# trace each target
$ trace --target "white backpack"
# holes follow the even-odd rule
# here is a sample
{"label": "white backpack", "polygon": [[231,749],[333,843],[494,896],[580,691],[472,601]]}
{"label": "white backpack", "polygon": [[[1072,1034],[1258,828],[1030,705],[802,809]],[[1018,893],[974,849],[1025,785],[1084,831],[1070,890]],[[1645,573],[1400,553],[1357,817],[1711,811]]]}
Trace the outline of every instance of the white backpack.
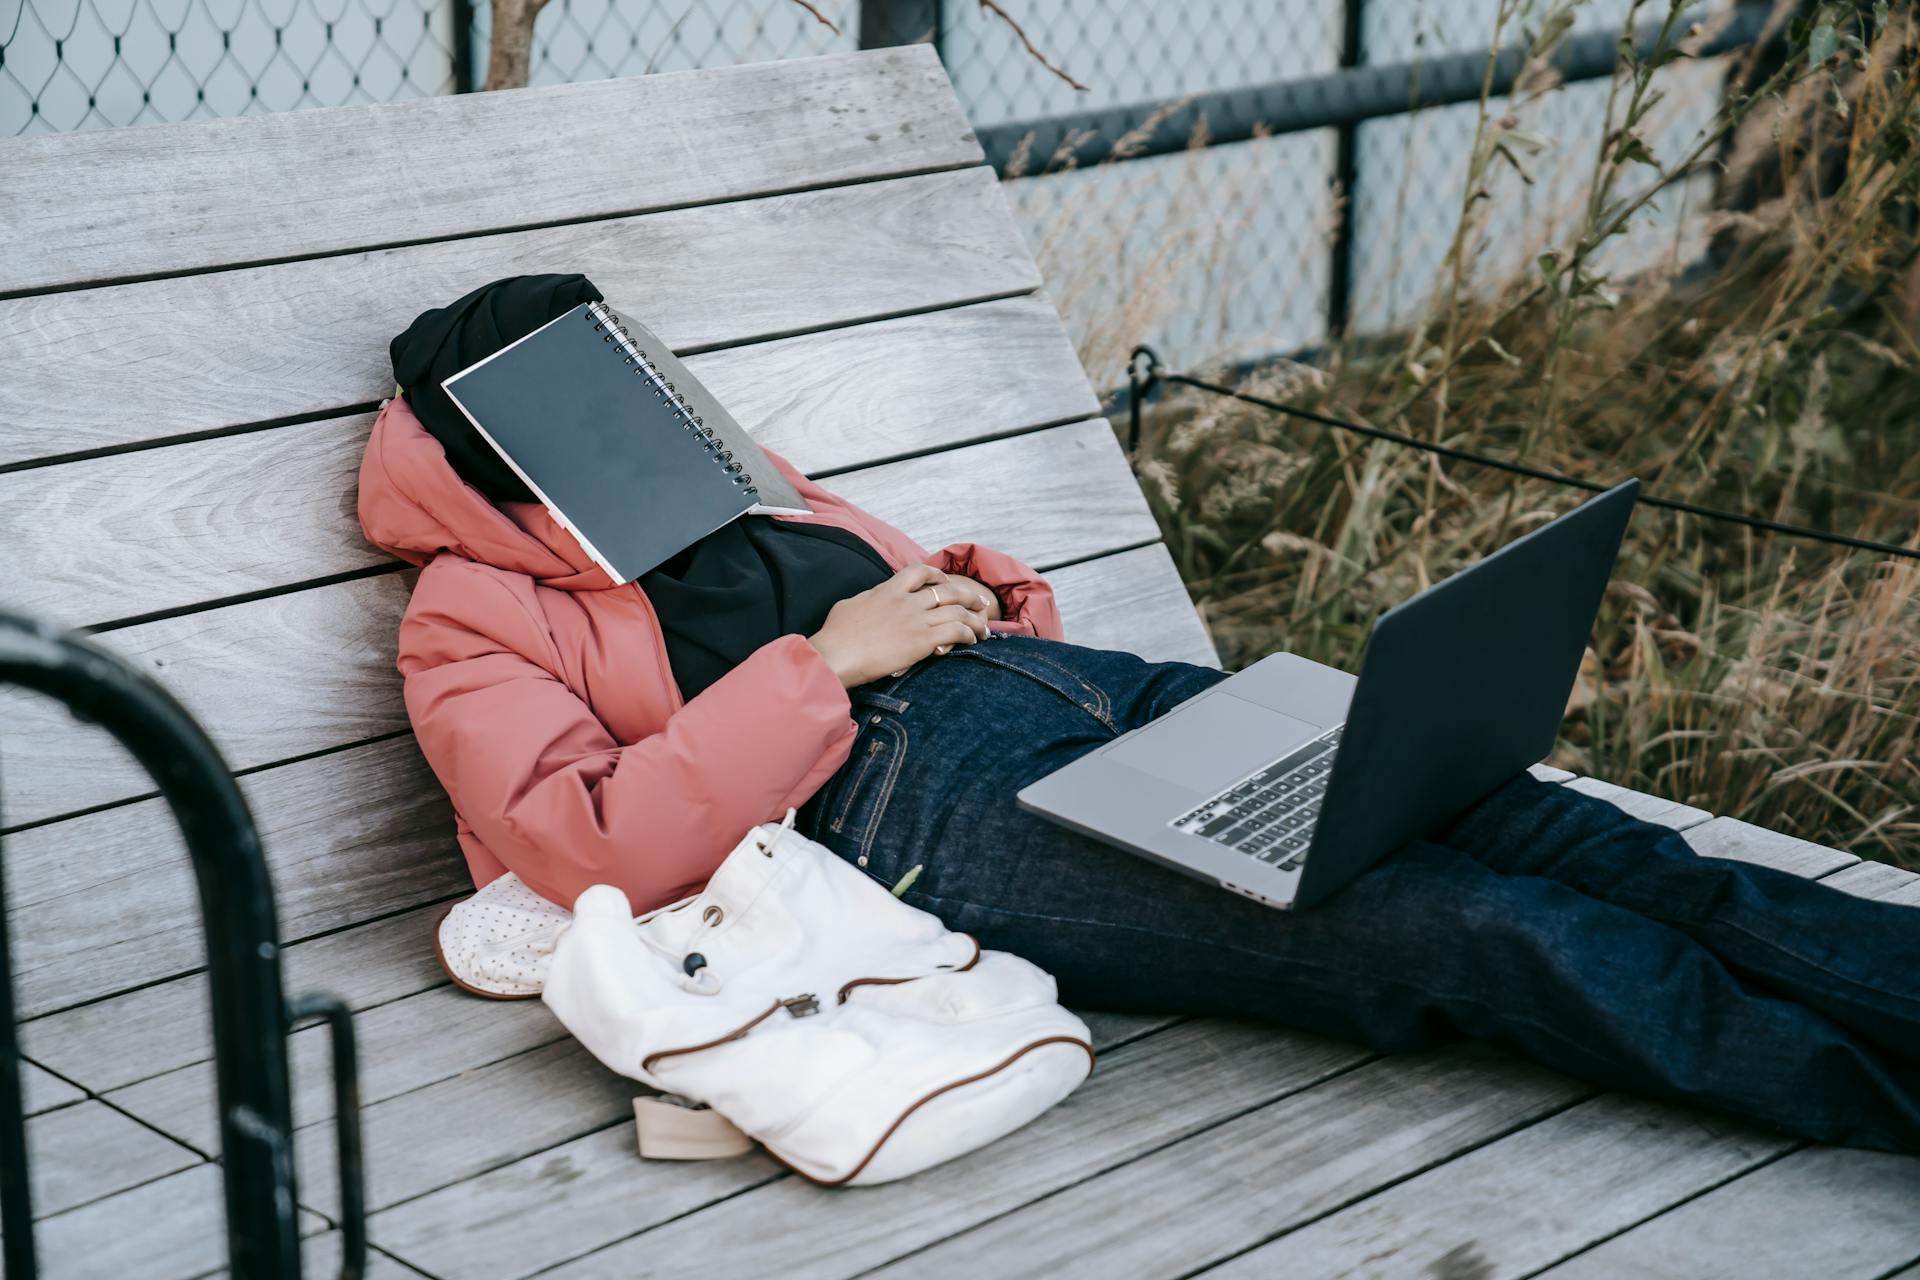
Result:
{"label": "white backpack", "polygon": [[1052,976],[1013,955],[981,949],[793,829],[788,822],[756,826],[733,850],[701,893],[635,920],[625,894],[608,884],[588,888],[568,914],[508,875],[450,911],[438,931],[442,960],[461,986],[497,997],[540,995],[569,1031],[607,1067],[657,1089],[708,1105],[801,1175],[824,1185],[867,1185],[901,1178],[988,1143],[1028,1122],[1062,1099],[1089,1074],[1094,1056],[1085,1024],[1059,1004]]}

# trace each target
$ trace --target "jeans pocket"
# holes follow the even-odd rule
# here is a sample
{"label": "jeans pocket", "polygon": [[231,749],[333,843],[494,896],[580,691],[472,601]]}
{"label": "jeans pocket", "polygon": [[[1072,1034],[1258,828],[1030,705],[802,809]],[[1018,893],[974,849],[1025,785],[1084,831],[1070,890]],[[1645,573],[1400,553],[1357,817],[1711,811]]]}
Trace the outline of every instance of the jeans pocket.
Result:
{"label": "jeans pocket", "polygon": [[902,767],[908,743],[908,731],[898,716],[871,710],[865,713],[849,759],[843,764],[823,801],[817,820],[817,839],[876,879],[882,879],[883,868],[871,867],[875,838]]}
{"label": "jeans pocket", "polygon": [[1049,642],[1016,637],[999,637],[991,641],[957,647],[948,654],[946,660],[958,659],[978,661],[1019,674],[1045,687],[1093,717],[1110,730],[1114,730],[1112,699],[1105,690],[1063,662],[1057,661],[1045,652]]}

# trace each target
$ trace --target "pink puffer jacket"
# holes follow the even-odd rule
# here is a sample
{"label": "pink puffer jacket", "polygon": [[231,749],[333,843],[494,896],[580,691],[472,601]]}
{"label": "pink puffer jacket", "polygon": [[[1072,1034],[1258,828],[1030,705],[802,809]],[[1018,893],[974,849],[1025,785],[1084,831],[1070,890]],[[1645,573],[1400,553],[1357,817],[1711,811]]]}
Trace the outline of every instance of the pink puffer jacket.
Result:
{"label": "pink puffer jacket", "polygon": [[[377,416],[359,471],[358,515],[369,542],[423,569],[400,626],[398,655],[406,706],[422,752],[454,803],[459,841],[477,886],[511,870],[538,893],[565,906],[596,882],[619,886],[640,913],[696,893],[750,825],[782,817],[814,793],[845,759],[855,732],[846,693],[817,650],[796,634],[773,640],[689,702],[682,702],[651,605],[636,583],[616,586],[539,503],[492,502],[459,477],[404,400],[395,398]],[[777,456],[772,459],[806,498],[814,514],[787,518],[832,524],[863,536],[895,570],[917,561],[977,579],[996,591],[1007,617],[994,627],[1059,639],[1062,627],[1051,589],[1032,569],[1004,553],[962,542],[930,554],[900,531],[814,484]]]}

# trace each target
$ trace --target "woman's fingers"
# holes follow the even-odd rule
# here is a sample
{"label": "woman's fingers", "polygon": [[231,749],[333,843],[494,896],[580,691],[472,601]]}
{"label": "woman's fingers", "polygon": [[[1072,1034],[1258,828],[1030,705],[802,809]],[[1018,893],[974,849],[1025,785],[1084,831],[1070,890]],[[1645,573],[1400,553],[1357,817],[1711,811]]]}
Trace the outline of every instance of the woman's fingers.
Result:
{"label": "woman's fingers", "polygon": [[956,626],[965,632],[967,642],[985,637],[989,629],[984,614],[960,605],[947,605],[930,612],[930,624],[942,632],[941,640],[947,639],[946,630]]}
{"label": "woman's fingers", "polygon": [[941,571],[928,564],[913,564],[905,567],[896,573],[891,582],[904,592],[912,592],[944,581],[946,575]]}
{"label": "woman's fingers", "polygon": [[984,597],[979,587],[969,579],[958,578],[935,571],[937,575],[935,579],[914,590],[929,610],[951,605],[961,605],[984,613],[989,607],[989,600]]}
{"label": "woman's fingers", "polygon": [[955,644],[974,644],[982,637],[971,626],[960,622],[942,623],[935,633],[941,645],[936,645],[936,652],[943,651],[941,647],[950,648]]}

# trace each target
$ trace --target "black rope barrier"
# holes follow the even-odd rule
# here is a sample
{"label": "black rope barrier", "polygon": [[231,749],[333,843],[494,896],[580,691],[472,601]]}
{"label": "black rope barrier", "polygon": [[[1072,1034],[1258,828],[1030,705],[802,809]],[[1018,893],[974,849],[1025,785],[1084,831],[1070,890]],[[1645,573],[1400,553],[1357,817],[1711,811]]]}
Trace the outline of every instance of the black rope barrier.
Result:
{"label": "black rope barrier", "polygon": [[[1458,448],[1291,405],[1168,370],[1149,346],[1135,346],[1129,363],[1129,454],[1138,455],[1141,432],[1141,411],[1144,400],[1158,384],[1176,384],[1261,407],[1280,414],[1459,461],[1593,493],[1607,492],[1609,485]],[[1920,561],[1920,549],[1844,534],[1831,533],[1739,512],[1731,512],[1641,491],[1636,497],[1639,504],[1808,540]]]}

